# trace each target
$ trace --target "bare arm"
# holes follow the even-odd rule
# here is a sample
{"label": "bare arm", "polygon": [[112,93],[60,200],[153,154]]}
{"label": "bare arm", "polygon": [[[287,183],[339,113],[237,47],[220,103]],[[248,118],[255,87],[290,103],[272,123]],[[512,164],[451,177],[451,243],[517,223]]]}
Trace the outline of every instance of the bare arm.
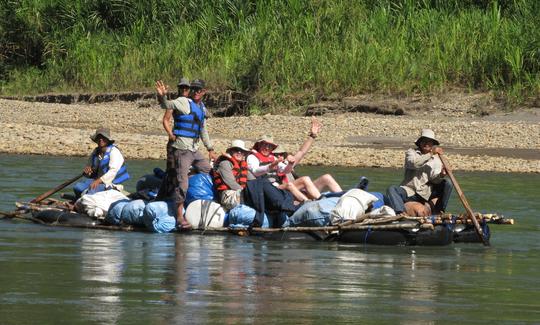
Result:
{"label": "bare arm", "polygon": [[174,141],[176,140],[176,136],[174,135],[173,130],[171,123],[173,111],[172,109],[166,109],[166,110],[163,117],[162,123],[170,141]]}
{"label": "bare arm", "polygon": [[314,142],[315,138],[317,137],[319,132],[322,127],[322,124],[314,117],[312,117],[311,126],[310,131],[308,137],[303,144],[299,150],[294,156],[294,161],[295,159],[294,165],[298,164],[308,152]]}

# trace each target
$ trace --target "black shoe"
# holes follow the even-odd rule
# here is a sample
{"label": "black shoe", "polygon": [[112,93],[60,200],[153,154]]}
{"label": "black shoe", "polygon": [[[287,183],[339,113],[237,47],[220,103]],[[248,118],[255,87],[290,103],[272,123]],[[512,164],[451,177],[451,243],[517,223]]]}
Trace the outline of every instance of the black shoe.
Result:
{"label": "black shoe", "polygon": [[369,182],[369,181],[366,177],[362,176],[360,179],[359,183],[354,187],[362,190],[367,191],[368,186]]}

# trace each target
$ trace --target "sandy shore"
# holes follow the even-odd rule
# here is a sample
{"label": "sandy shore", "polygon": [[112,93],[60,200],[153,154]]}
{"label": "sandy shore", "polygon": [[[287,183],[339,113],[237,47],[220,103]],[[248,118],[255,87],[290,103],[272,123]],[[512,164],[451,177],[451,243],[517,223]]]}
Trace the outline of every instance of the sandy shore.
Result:
{"label": "sandy shore", "polygon": [[[336,165],[356,167],[402,167],[405,149],[412,146],[422,128],[433,128],[455,170],[540,173],[540,117],[538,109],[521,110],[511,113],[497,113],[482,117],[474,116],[456,106],[454,110],[446,108],[417,111],[400,116],[354,113],[320,116],[324,128],[310,153],[306,157],[303,164],[332,166]],[[161,125],[162,111],[154,101],[136,102],[118,102],[95,104],[59,104],[35,103],[0,99],[0,152],[9,153],[78,156],[87,156],[94,146],[89,137],[98,126],[109,127],[121,150],[128,159],[164,159],[166,137]],[[308,133],[310,118],[296,116],[266,115],[247,117],[211,118],[207,122],[210,135],[218,152],[223,151],[231,139],[240,138],[251,142],[264,134],[271,134],[276,141],[291,151],[298,149]]]}

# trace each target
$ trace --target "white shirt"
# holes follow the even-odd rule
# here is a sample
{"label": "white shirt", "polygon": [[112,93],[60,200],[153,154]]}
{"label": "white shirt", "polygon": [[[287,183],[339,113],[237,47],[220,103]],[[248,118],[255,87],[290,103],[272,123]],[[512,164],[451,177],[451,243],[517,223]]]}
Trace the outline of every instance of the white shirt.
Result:
{"label": "white shirt", "polygon": [[[113,181],[122,165],[124,164],[124,160],[123,156],[120,151],[116,146],[113,146],[110,151],[109,157],[109,170],[100,177],[101,181],[107,186],[111,186]],[[100,162],[103,158],[103,153],[99,152],[98,155],[98,159]],[[99,175],[104,172],[98,167],[97,175]],[[92,155],[89,159],[89,166],[92,166]]]}

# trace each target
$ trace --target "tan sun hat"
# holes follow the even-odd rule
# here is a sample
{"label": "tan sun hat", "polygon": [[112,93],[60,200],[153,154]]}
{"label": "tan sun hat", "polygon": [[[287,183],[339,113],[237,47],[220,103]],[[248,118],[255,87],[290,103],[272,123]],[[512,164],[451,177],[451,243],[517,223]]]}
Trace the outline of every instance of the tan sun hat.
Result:
{"label": "tan sun hat", "polygon": [[420,142],[423,138],[429,139],[433,141],[435,145],[439,145],[440,144],[438,140],[435,137],[435,132],[430,129],[423,129],[421,133],[421,135],[416,141],[415,143],[418,147]]}
{"label": "tan sun hat", "polygon": [[107,128],[98,128],[93,135],[89,136],[92,141],[97,143],[97,137],[100,135],[105,138],[111,143],[112,143],[116,140],[112,139],[112,138],[110,134],[110,130]]}
{"label": "tan sun hat", "polygon": [[250,152],[250,150],[245,147],[245,143],[243,140],[235,139],[237,140],[233,140],[229,148],[227,148],[227,152],[233,149],[239,149],[245,152]]}
{"label": "tan sun hat", "polygon": [[272,147],[272,151],[276,149],[277,145],[274,142],[272,137],[268,135],[263,135],[261,138],[256,141],[253,147],[256,151],[257,150],[260,144],[264,142],[265,143],[270,144]]}
{"label": "tan sun hat", "polygon": [[288,153],[282,145],[278,145],[272,152],[274,153],[272,154],[286,154]]}

